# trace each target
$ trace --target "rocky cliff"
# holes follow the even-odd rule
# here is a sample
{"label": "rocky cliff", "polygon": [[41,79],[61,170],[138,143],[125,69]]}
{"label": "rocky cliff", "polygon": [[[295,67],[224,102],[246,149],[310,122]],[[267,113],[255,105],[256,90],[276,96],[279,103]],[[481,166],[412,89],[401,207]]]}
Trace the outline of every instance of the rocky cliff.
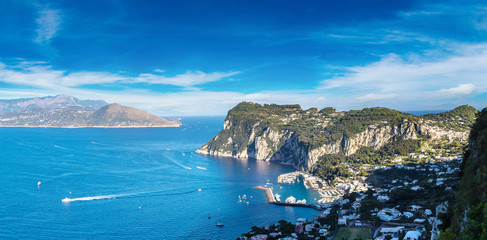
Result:
{"label": "rocky cliff", "polygon": [[484,108],[478,115],[470,132],[469,140],[469,144],[464,154],[463,161],[461,165],[461,177],[459,189],[456,193],[454,202],[447,213],[441,217],[443,224],[439,227],[443,230],[439,238],[440,240],[461,239],[487,239],[487,144],[487,108]]}
{"label": "rocky cliff", "polygon": [[[216,156],[240,158],[254,158],[262,160],[279,161],[285,164],[293,165],[297,169],[311,170],[320,157],[327,154],[339,154],[350,155],[363,147],[372,147],[377,149],[392,141],[414,139],[425,134],[423,127],[424,120],[420,117],[386,108],[369,108],[358,111],[337,112],[328,108],[319,111],[315,109],[303,110],[297,105],[262,105],[244,102],[230,110],[225,120],[223,130],[196,152]],[[430,126],[435,121],[430,119]]]}

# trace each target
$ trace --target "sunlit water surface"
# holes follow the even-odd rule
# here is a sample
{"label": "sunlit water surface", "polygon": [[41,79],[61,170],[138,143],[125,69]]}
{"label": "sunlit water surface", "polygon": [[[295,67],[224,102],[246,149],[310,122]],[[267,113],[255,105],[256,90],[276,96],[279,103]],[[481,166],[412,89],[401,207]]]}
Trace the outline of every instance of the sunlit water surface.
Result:
{"label": "sunlit water surface", "polygon": [[[203,118],[182,118],[184,124],[181,128],[104,129],[0,128],[0,190],[0,239],[55,239],[66,238],[89,239],[234,239],[242,233],[250,231],[251,226],[272,224],[281,219],[293,221],[300,217],[309,218],[319,213],[312,209],[275,206],[267,203],[263,192],[252,188],[256,186],[268,184],[285,198],[290,195],[310,201],[317,197],[313,191],[307,190],[301,184],[276,186],[277,175],[294,171],[291,167],[255,160],[218,159],[193,153],[222,129],[223,117],[208,117]],[[60,202],[65,197],[77,200],[69,203]],[[245,193],[247,200],[238,203]],[[216,227],[217,222],[223,223],[225,227]]]}

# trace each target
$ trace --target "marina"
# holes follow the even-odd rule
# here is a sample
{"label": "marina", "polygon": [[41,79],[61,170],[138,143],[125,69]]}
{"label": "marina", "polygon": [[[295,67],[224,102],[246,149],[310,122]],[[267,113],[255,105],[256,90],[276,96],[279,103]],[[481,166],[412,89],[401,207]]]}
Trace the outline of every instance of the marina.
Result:
{"label": "marina", "polygon": [[265,192],[265,194],[267,201],[268,204],[272,204],[282,206],[301,207],[317,209],[317,210],[321,210],[322,209],[320,205],[316,204],[296,203],[290,203],[277,201],[275,197],[271,188],[267,188],[260,186],[256,186],[255,189],[261,190]]}

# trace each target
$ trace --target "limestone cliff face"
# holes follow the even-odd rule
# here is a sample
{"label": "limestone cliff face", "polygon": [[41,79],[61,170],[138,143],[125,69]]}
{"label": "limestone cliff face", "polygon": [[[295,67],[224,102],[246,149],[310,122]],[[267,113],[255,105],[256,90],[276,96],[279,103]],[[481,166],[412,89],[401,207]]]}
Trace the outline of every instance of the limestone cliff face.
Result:
{"label": "limestone cliff face", "polygon": [[[365,130],[353,136],[349,137],[345,135],[338,141],[317,147],[313,147],[299,140],[299,136],[296,132],[288,130],[276,130],[261,122],[255,122],[252,124],[245,123],[245,120],[239,121],[232,121],[227,118],[224,123],[224,128],[220,133],[197,151],[199,153],[222,157],[247,158],[254,158],[259,160],[274,161],[279,161],[284,164],[288,164],[293,166],[298,169],[311,170],[320,157],[326,154],[335,154],[342,153],[349,156],[362,147],[370,147],[379,148],[392,141],[403,139],[416,139],[421,127],[413,123],[405,122],[401,124],[380,126],[376,124],[368,126]],[[243,145],[234,140],[242,137],[241,135],[249,136],[245,140]],[[248,134],[242,134],[239,129],[244,129],[245,124],[253,126],[249,129],[244,130]],[[222,137],[226,139],[221,140]]]}
{"label": "limestone cliff face", "polygon": [[[197,151],[198,153],[211,155],[221,157],[250,158],[255,158],[261,160],[271,160],[272,157],[280,148],[292,134],[292,132],[286,131],[276,131],[269,127],[263,127],[260,122],[255,122],[250,129],[245,129],[244,124],[238,123],[235,125],[227,119],[224,123],[224,128],[220,133]],[[236,142],[236,139],[241,139],[243,137],[243,143]]]}
{"label": "limestone cliff face", "polygon": [[[367,108],[360,110],[353,110],[346,112],[338,112],[331,108],[302,110],[299,105],[262,105],[253,103],[243,102],[230,110],[224,123],[223,130],[197,151],[199,153],[223,157],[246,158],[252,158],[269,161],[278,161],[282,163],[291,165],[298,169],[311,170],[322,156],[330,154],[342,154],[349,155],[353,154],[363,147],[371,147],[377,149],[393,141],[416,139],[419,135],[430,136],[432,124],[441,128],[442,134],[449,138],[460,138],[465,136],[465,129],[456,129],[453,121],[469,123],[477,110],[463,106],[448,112],[437,114],[432,114],[421,117],[386,108]],[[462,117],[458,117],[459,113],[463,113]],[[445,122],[452,123],[450,127]]]}
{"label": "limestone cliff face", "polygon": [[350,137],[343,135],[342,140],[334,143],[335,144],[326,144],[318,148],[309,150],[308,159],[307,159],[301,163],[307,169],[311,169],[321,156],[325,154],[333,154],[344,153],[345,155],[349,155],[353,154],[362,147],[372,147],[377,149],[393,141],[402,140],[416,139],[418,134],[420,134],[420,126],[416,124],[405,122],[406,123],[391,126],[389,125],[384,126],[370,125],[362,132]]}

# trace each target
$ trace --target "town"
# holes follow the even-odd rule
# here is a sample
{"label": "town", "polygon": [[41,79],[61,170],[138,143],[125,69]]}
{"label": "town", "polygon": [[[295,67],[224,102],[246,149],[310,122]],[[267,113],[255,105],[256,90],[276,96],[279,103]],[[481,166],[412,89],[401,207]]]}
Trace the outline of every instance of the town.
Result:
{"label": "town", "polygon": [[417,151],[406,156],[392,156],[381,166],[348,166],[351,172],[367,171],[367,176],[355,176],[347,178],[338,178],[333,181],[333,187],[325,180],[306,172],[298,171],[281,175],[277,179],[278,184],[302,184],[307,188],[318,192],[321,198],[314,203],[298,200],[291,196],[281,202],[278,195],[272,199],[274,204],[292,206],[310,207],[318,210],[317,215],[314,219],[299,218],[293,223],[282,220],[276,225],[261,227],[252,227],[252,231],[241,235],[240,239],[260,239],[264,240],[281,239],[327,239],[331,240],[352,239],[402,240],[435,239],[439,233],[439,227],[447,216],[448,202],[453,199],[455,190],[458,186],[460,166],[463,158],[461,153],[465,143],[459,140],[435,140],[425,144]]}

